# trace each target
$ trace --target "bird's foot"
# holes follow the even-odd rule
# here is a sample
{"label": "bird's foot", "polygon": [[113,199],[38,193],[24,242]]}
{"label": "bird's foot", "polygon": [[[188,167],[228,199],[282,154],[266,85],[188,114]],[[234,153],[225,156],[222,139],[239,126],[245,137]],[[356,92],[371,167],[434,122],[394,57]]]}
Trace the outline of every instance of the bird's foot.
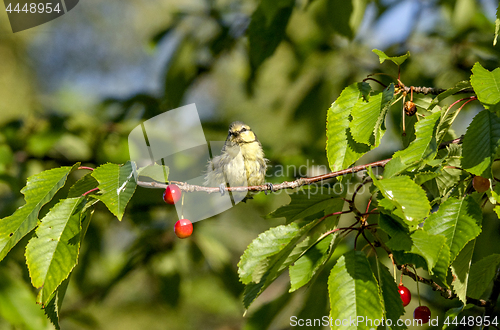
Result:
{"label": "bird's foot", "polygon": [[[266,183],[267,187],[268,185],[268,190],[271,190],[269,191],[273,192],[274,187],[272,183]],[[265,191],[265,194],[266,196],[268,191],[266,189]]]}
{"label": "bird's foot", "polygon": [[219,189],[221,196],[224,196],[225,192],[226,185],[222,183],[221,185],[220,183]]}

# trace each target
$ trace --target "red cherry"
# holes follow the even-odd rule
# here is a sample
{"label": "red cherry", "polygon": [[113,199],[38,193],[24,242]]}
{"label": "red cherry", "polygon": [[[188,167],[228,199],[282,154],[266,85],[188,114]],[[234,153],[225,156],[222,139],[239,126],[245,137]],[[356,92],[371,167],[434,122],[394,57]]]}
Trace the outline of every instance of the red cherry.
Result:
{"label": "red cherry", "polygon": [[486,191],[490,189],[490,183],[489,179],[479,176],[475,176],[473,179],[473,186],[475,190],[479,193],[483,193]]}
{"label": "red cherry", "polygon": [[174,227],[174,231],[176,235],[180,238],[185,238],[190,237],[193,231],[193,226],[190,220],[186,219],[179,219],[181,220],[177,221]]}
{"label": "red cherry", "polygon": [[399,287],[398,285],[398,291],[402,300],[403,304],[403,306],[407,306],[410,302],[411,300],[411,293],[408,288],[407,289],[404,285],[400,285]]}
{"label": "red cherry", "polygon": [[168,185],[163,195],[163,198],[165,202],[172,205],[178,202],[181,197],[182,193],[180,189],[177,185],[171,184],[173,185]]}
{"label": "red cherry", "polygon": [[423,324],[425,324],[429,322],[431,315],[431,313],[430,309],[426,306],[418,306],[414,311],[414,319],[421,320]]}

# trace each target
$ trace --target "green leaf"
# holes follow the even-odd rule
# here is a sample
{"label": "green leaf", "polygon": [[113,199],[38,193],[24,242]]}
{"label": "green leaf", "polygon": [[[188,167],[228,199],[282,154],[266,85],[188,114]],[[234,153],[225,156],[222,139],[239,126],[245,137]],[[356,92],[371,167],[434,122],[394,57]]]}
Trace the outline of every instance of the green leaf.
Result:
{"label": "green leaf", "polygon": [[440,166],[435,172],[438,176],[433,180],[424,183],[424,185],[434,196],[434,198],[442,199],[442,196],[448,196],[450,192],[455,191],[457,186],[461,185],[465,185],[470,181],[463,181],[470,175],[460,169],[462,168],[461,162],[462,148],[461,146],[452,144],[442,151],[448,151],[448,153],[445,157],[445,163],[439,164]]}
{"label": "green leaf", "polygon": [[[415,128],[416,124],[418,121],[418,116],[416,115],[414,116],[409,116],[411,117],[406,116],[405,125],[405,134],[402,135],[403,149],[407,148],[412,141],[416,138],[415,133]],[[402,127],[402,122],[401,124],[401,129]]]}
{"label": "green leaf", "polygon": [[376,187],[379,188],[383,196],[392,202],[393,205],[401,211],[407,221],[416,221],[423,220],[428,214],[430,210],[430,204],[424,190],[414,182],[408,176],[400,176],[381,180],[377,180],[372,171],[368,171]]}
{"label": "green leaf", "polygon": [[[238,271],[241,281],[246,285],[244,295],[244,304],[247,308],[253,301],[258,296],[290,265],[300,258],[305,256],[310,249],[314,248],[319,239],[314,235],[308,235],[302,242],[298,243],[302,237],[321,222],[327,228],[318,228],[329,230],[337,227],[339,215],[323,219],[321,218],[312,220],[296,221],[284,226],[273,228],[260,235],[249,245],[238,264]],[[342,209],[344,202],[338,199],[328,206],[327,213],[333,213]],[[316,263],[314,268],[311,273],[311,276],[323,266],[335,248],[337,243],[335,243],[330,249],[328,256],[321,262]]]}
{"label": "green leaf", "polygon": [[483,110],[476,115],[467,129],[463,143],[463,151],[462,168],[475,175],[491,178],[491,166],[500,145],[500,118],[493,113],[487,110]]}
{"label": "green leaf", "polygon": [[[454,308],[447,310],[444,316],[445,321],[448,317],[450,321],[454,319],[456,317],[464,310],[471,309],[469,308],[476,307],[472,304],[469,304],[464,306],[464,305]],[[454,327],[454,326],[451,322],[447,324],[443,324],[442,330],[443,328],[443,330],[448,328],[449,326]]]}
{"label": "green leaf", "polygon": [[432,235],[442,235],[447,238],[446,243],[450,248],[450,264],[455,258],[468,242],[477,237],[481,231],[480,224],[482,220],[482,212],[480,207],[476,201],[470,196],[460,200],[456,198],[450,197],[439,207],[438,211],[430,215],[427,219],[423,229]]}
{"label": "green leaf", "polygon": [[334,233],[331,238],[326,238],[309,248],[305,254],[297,260],[294,264],[289,267],[289,273],[291,285],[289,292],[293,292],[309,282],[321,267],[327,261],[338,244],[339,243],[338,234]]}
{"label": "green leaf", "polygon": [[441,110],[441,117],[438,124],[436,131],[436,135],[437,143],[438,147],[443,141],[443,140],[447,135],[450,131],[451,126],[459,113],[456,110],[451,112],[449,107],[443,107]]}
{"label": "green leaf", "polygon": [[404,163],[400,157],[395,157],[397,158],[392,158],[384,167],[383,177],[387,179],[397,175],[400,174],[406,170],[409,166]]}
{"label": "green leaf", "polygon": [[426,182],[435,178],[438,176],[438,173],[432,172],[420,172],[415,175],[414,180],[416,184],[421,185]]}
{"label": "green leaf", "polygon": [[260,6],[266,17],[266,24],[268,25],[272,24],[273,21],[279,13],[281,9],[286,7],[293,6],[294,2],[295,1],[285,0],[266,1],[265,0],[260,2]]}
{"label": "green leaf", "polygon": [[355,5],[351,1],[333,0],[328,1],[323,1],[317,2],[314,8],[315,15],[318,26],[321,26],[325,31],[323,32],[329,34],[334,31],[350,39],[352,39],[354,35],[350,22],[351,16]]}
{"label": "green leaf", "polygon": [[25,196],[26,204],[16,210],[12,215],[0,220],[0,260],[2,260],[11,249],[16,244],[27,234],[35,228],[37,224],[39,211],[46,203],[50,201],[59,189],[64,185],[69,174],[79,166],[79,162],[72,167],[62,167],[49,170],[32,176],[28,178],[27,184],[21,191]]}
{"label": "green leaf", "polygon": [[415,265],[416,268],[422,268],[426,270],[427,270],[427,263],[425,259],[421,256],[413,253],[401,251],[393,251],[394,258],[397,264],[411,264]]}
{"label": "green leaf", "polygon": [[284,217],[287,219],[287,223],[313,215],[322,211],[332,206],[334,206],[339,202],[338,195],[316,194],[305,194],[309,191],[306,189],[294,194],[290,195],[291,200],[289,204],[280,207],[266,216],[266,218],[277,218]]}
{"label": "green leaf", "polygon": [[493,188],[494,189],[490,189],[486,192],[489,198],[490,203],[494,205],[499,204],[500,204],[500,185],[496,184]]}
{"label": "green leaf", "polygon": [[162,182],[164,183],[168,182],[169,168],[169,167],[164,165],[152,164],[154,165],[149,165],[138,169],[137,173],[139,176],[143,176],[148,177],[158,182]]}
{"label": "green leaf", "polygon": [[96,179],[92,176],[92,173],[88,173],[72,185],[68,193],[68,198],[80,197],[81,196],[85,193],[97,187],[98,187],[98,183]]}
{"label": "green leaf", "polygon": [[[315,222],[300,226],[297,222],[292,222],[291,224],[274,227],[259,235],[248,247],[242,256],[238,266],[238,272],[241,282],[247,285],[245,289],[244,298],[244,304],[247,308],[251,303],[283,270],[295,260],[287,260],[293,249],[304,233],[311,229]],[[300,254],[296,256],[298,258]]]}
{"label": "green leaf", "polygon": [[450,249],[448,245],[444,244],[441,249],[438,255],[438,258],[435,265],[429,273],[431,274],[434,280],[443,287],[449,288],[448,281],[447,283],[447,278],[449,270],[450,260]]}
{"label": "green leaf", "polygon": [[391,237],[396,236],[402,233],[405,234],[409,234],[407,225],[401,222],[394,219],[390,216],[383,213],[381,213],[379,217],[379,224],[378,222],[379,227]]}
{"label": "green leaf", "polygon": [[327,141],[326,148],[329,165],[332,171],[338,171],[347,168],[359,159],[363,155],[370,150],[369,146],[355,142],[352,136],[349,126],[349,120],[351,111],[359,98],[363,95],[367,95],[371,86],[367,83],[355,83],[345,88],[337,99],[332,105],[328,111],[327,116]]}
{"label": "green leaf", "polygon": [[[388,215],[385,210],[381,209],[378,224],[381,229],[390,236],[390,240],[385,243],[390,249],[394,251],[398,250],[403,251],[411,251],[412,243],[408,229],[408,227],[401,218],[400,219],[393,214]],[[388,203],[392,206],[388,200],[384,199]]]}
{"label": "green leaf", "polygon": [[443,100],[450,96],[451,96],[461,91],[472,88],[471,87],[471,85],[469,81],[462,81],[458,83],[454,86],[455,87],[450,88],[436,96],[432,101],[426,109],[430,111]]}
{"label": "green leaf", "polygon": [[285,292],[280,296],[275,298],[259,307],[260,308],[246,318],[246,321],[243,330],[255,330],[268,329],[273,321],[287,305],[292,297],[291,293]]}
{"label": "green leaf", "polygon": [[[308,319],[312,320],[321,318],[329,315],[330,308],[329,304],[328,285],[328,277],[330,272],[330,268],[329,271],[325,271],[319,272],[317,276],[307,288],[301,298],[302,307],[299,310],[295,309],[293,315],[300,319]],[[294,324],[290,322],[290,326],[294,327]],[[344,250],[339,256],[345,252]]]}
{"label": "green leaf", "polygon": [[26,250],[26,259],[32,283],[35,288],[41,288],[39,295],[41,301],[44,306],[48,302],[51,295],[57,288],[67,277],[76,264],[80,245],[81,217],[81,212],[85,204],[85,199],[81,197],[64,199],[54,206],[42,220],[36,231],[36,236],[31,239],[27,245]]}
{"label": "green leaf", "polygon": [[[330,316],[333,320],[343,320],[356,319],[359,317],[364,317],[364,319],[379,320],[383,317],[382,297],[381,297],[378,284],[372,271],[369,263],[364,253],[359,251],[350,251],[340,257],[330,274],[328,281],[328,289],[330,297],[330,305],[331,309]],[[346,322],[344,325],[334,327],[337,329],[370,329],[368,325],[360,322],[357,327],[349,326]]]}
{"label": "green leaf", "polygon": [[127,205],[135,190],[137,184],[134,176],[135,164],[129,161],[122,166],[108,163],[97,168],[92,172],[92,176],[99,182],[99,189],[101,194],[95,196],[104,203],[111,212],[120,220],[122,219],[126,205]]}
{"label": "green leaf", "polygon": [[475,245],[475,240],[468,243],[460,252],[453,262],[451,268],[453,276],[453,280],[452,284],[454,291],[463,304],[466,304],[466,298],[469,275],[473,253]]}
{"label": "green leaf", "polygon": [[480,102],[487,105],[493,105],[500,102],[500,68],[495,69],[491,72],[481,66],[481,64],[477,62],[472,69],[471,84]]}
{"label": "green leaf", "polygon": [[383,132],[379,132],[382,125],[385,120],[385,116],[391,104],[391,102],[394,96],[394,85],[392,84],[382,92],[370,96],[368,101],[359,98],[352,110],[351,114],[353,118],[349,125],[353,137],[356,142],[365,144],[378,146]]}
{"label": "green leaf", "polygon": [[[342,239],[337,232],[332,233],[332,230],[337,229],[340,215],[331,216],[321,221],[321,226],[317,226],[312,233],[308,233],[306,238],[294,248],[289,257],[295,260],[294,264],[289,267],[289,273],[291,285],[290,292],[294,291],[306,284],[317,274],[322,270],[335,251],[338,245]],[[325,211],[326,214],[331,214],[342,211],[344,201],[340,199],[336,199]],[[318,222],[319,220],[313,221]]]}
{"label": "green leaf", "polygon": [[399,66],[404,63],[409,56],[410,56],[410,52],[409,51],[404,55],[400,56],[390,57],[387,55],[382,51],[377,49],[373,49],[372,52],[373,52],[379,56],[380,63],[382,64],[385,60],[389,60]]}
{"label": "green leaf", "polygon": [[416,137],[406,149],[398,151],[393,155],[393,159],[391,162],[396,158],[401,158],[402,163],[409,164],[420,161],[426,161],[434,159],[436,155],[438,146],[435,135],[436,128],[440,117],[440,113],[436,112],[419,121],[416,125]]}
{"label": "green leaf", "polygon": [[353,9],[353,5],[350,1],[336,0],[327,1],[327,5],[329,10],[327,12],[333,14],[330,17],[329,22],[333,29],[342,35],[350,39],[352,39],[354,35],[349,23]]}
{"label": "green leaf", "polygon": [[493,254],[488,256],[473,264],[470,271],[468,283],[467,296],[472,297],[470,298],[480,299],[482,295],[488,287],[493,279],[500,263],[500,254]]}
{"label": "green leaf", "polygon": [[[59,315],[64,297],[69,283],[70,277],[69,275],[61,284],[54,293],[50,296],[49,301],[45,304],[43,309],[47,317],[52,323],[57,330],[61,329],[60,328],[59,319]],[[40,293],[39,296],[40,299]]]}
{"label": "green leaf", "polygon": [[[449,249],[446,243],[446,238],[441,235],[432,235],[422,230],[417,230],[411,234],[411,237],[413,244],[410,252],[421,256],[425,259],[428,267],[429,274],[433,275],[433,269],[436,265],[441,255],[444,255],[449,261]],[[448,255],[445,253],[448,252]]]}
{"label": "green leaf", "polygon": [[[164,83],[164,94],[162,100],[162,105],[169,109],[172,109],[180,106],[183,98],[188,88],[197,76],[198,70],[200,69],[197,65],[196,57],[198,44],[191,36],[188,35],[183,37],[178,36],[180,40],[175,50],[175,52],[169,60],[169,67],[165,76]],[[142,100],[142,94],[141,99],[137,100],[137,103],[143,103],[147,110],[152,104],[155,110],[158,105],[158,100],[149,96],[144,100]]]}
{"label": "green leaf", "polygon": [[[395,205],[389,199],[385,198],[382,195],[382,197],[378,199],[378,208],[380,209],[381,213],[383,213],[391,217],[392,219],[397,221],[407,227],[414,229],[416,229],[417,222],[413,224],[403,220],[405,217],[399,208],[398,210]],[[416,228],[411,228],[414,227]]]}
{"label": "green leaf", "polygon": [[[47,317],[52,322],[56,329],[60,329],[59,320],[59,315],[71,276],[71,272],[66,279],[61,283],[54,293],[50,296],[49,300],[45,305],[43,309]],[[91,217],[93,213],[93,208],[90,208],[98,201],[94,200],[89,201],[83,208],[81,215],[81,229],[79,237],[79,243],[81,247],[83,241],[90,223]],[[41,289],[37,298],[39,303],[41,303],[42,293]]]}
{"label": "green leaf", "polygon": [[392,329],[406,329],[406,326],[397,326],[397,321],[405,312],[396,282],[395,281],[388,268],[379,262],[377,263],[379,275],[378,277],[379,281],[379,285],[382,293],[384,308],[386,314],[384,319],[388,320],[392,320]]}
{"label": "green leaf", "polygon": [[249,44],[249,58],[251,67],[253,74],[266,59],[272,55],[285,36],[285,30],[293,10],[294,0],[280,0],[271,5],[268,1],[262,1],[252,15],[249,27],[247,31]]}

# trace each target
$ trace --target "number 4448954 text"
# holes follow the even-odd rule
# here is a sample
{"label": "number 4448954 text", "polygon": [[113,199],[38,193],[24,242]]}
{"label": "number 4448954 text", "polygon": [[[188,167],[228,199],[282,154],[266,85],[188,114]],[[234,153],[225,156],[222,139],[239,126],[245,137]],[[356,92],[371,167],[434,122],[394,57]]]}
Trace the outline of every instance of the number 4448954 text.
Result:
{"label": "number 4448954 text", "polygon": [[21,7],[18,2],[13,9],[13,3],[9,3],[6,9],[7,13],[23,13],[21,12],[28,13],[47,13],[49,14],[53,12],[60,13],[61,9],[60,7],[60,3],[56,3],[54,7],[52,3],[29,3],[31,4],[26,3]]}
{"label": "number 4448954 text", "polygon": [[489,326],[491,325],[497,327],[498,325],[498,320],[496,315],[492,320],[489,316],[476,316],[478,317],[470,316],[456,317],[452,318],[448,316],[445,320],[444,324],[449,326],[452,325],[475,326]]}

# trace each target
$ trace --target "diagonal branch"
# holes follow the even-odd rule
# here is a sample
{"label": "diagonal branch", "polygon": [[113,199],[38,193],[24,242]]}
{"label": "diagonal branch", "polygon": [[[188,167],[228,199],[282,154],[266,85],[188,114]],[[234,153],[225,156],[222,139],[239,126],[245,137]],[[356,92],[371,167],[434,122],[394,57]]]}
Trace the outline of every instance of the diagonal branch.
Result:
{"label": "diagonal branch", "polygon": [[[439,291],[444,298],[449,299],[453,299],[458,296],[450,289],[441,286],[433,280],[429,279],[419,276],[415,273],[407,269],[405,265],[397,265],[398,269],[400,269],[404,275],[410,276],[413,280],[429,285],[435,291]],[[370,231],[375,239],[375,245],[382,247],[388,254],[394,262],[394,260],[392,257],[392,251],[377,234],[377,228],[370,228]],[[470,303],[480,307],[493,308],[496,301],[492,304],[491,298],[487,301],[482,299],[478,299],[467,297],[467,303]]]}
{"label": "diagonal branch", "polygon": [[[422,87],[416,86],[418,87],[412,87],[413,88],[413,92],[416,93],[427,95],[429,94],[434,95],[438,95],[446,91],[446,89],[442,89],[427,87]],[[473,94],[475,93],[473,89],[471,88],[469,89],[464,89],[459,91],[453,94]],[[403,86],[405,93],[410,93],[411,91],[411,87]]]}
{"label": "diagonal branch", "polygon": [[[273,184],[272,188],[266,185],[235,187],[226,187],[225,191],[237,192],[252,191],[262,191],[271,190],[275,191],[285,189],[291,189],[300,187],[306,185],[348,174],[355,173],[365,170],[369,167],[383,167],[392,159],[383,160],[363,165],[355,166],[351,168],[308,178],[302,178],[289,182],[285,182],[278,184]],[[182,191],[193,192],[220,193],[220,187],[208,187],[196,185],[191,185],[184,182],[171,181],[169,182],[178,185]],[[137,184],[144,187],[162,188],[164,189],[168,186],[162,183],[152,182],[146,182],[138,181]]]}
{"label": "diagonal branch", "polygon": [[[224,187],[225,191],[235,192],[256,191],[267,191],[269,190],[276,191],[284,189],[292,189],[318,182],[349,174],[360,172],[365,170],[369,167],[384,167],[392,158],[382,160],[362,165],[355,166],[350,168],[313,177],[306,178],[302,178],[289,182],[283,182],[279,184],[273,184],[272,187],[268,185],[249,186],[237,187]],[[169,182],[178,185],[181,190],[187,192],[195,192],[220,193],[220,187],[208,187],[196,185],[192,185],[185,182],[173,181]],[[137,184],[142,187],[166,189],[167,184],[155,182],[138,181]],[[462,137],[442,143],[439,147],[440,150],[451,144],[460,144],[464,138]]]}

